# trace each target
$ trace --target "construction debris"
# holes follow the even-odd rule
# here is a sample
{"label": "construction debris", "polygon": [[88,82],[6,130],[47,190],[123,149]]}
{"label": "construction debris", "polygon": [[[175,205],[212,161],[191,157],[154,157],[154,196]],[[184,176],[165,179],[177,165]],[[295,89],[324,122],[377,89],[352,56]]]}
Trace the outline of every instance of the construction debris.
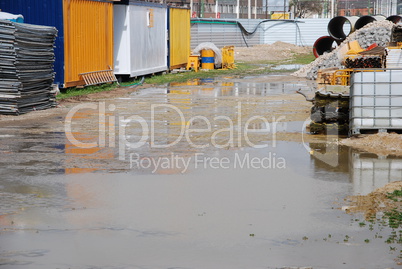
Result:
{"label": "construction debris", "polygon": [[0,114],[12,114],[16,115],[35,110],[45,109],[56,106],[55,95],[57,91],[52,85],[55,77],[53,66],[55,58],[54,53],[54,44],[57,33],[56,28],[52,27],[33,25],[0,20],[0,77],[2,78],[0,82]]}
{"label": "construction debris", "polygon": [[395,24],[390,21],[385,20],[381,21],[377,21],[370,23],[349,35],[338,47],[329,53],[324,54],[311,63],[303,67],[292,75],[299,77],[305,77],[311,79],[316,79],[318,70],[332,67],[343,68],[343,62],[345,54],[349,50],[348,43],[352,41],[357,40],[361,48],[366,49],[374,43],[381,47],[385,47],[391,40],[392,31]]}
{"label": "construction debris", "polygon": [[348,58],[346,59],[344,64],[346,68],[385,68],[385,57],[377,56],[363,57],[365,56],[359,56],[355,58]]}
{"label": "construction debris", "polygon": [[401,42],[402,40],[402,26],[400,25],[396,25],[393,30],[392,37],[392,41],[395,42]]}
{"label": "construction debris", "polygon": [[341,89],[338,92],[335,88],[334,91],[324,90],[318,90],[315,94],[313,105],[311,109],[311,122],[309,126],[311,133],[316,134],[320,133],[333,134],[348,134],[349,112],[349,94]]}

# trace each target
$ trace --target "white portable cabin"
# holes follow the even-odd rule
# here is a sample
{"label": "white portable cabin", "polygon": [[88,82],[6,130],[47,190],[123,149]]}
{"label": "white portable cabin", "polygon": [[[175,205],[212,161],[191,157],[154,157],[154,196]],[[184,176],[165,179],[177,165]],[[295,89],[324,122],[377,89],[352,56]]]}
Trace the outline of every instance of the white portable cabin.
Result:
{"label": "white portable cabin", "polygon": [[148,2],[141,2],[127,1],[127,4],[121,4],[115,3],[114,8],[114,71],[116,75],[126,75],[133,77],[166,71],[168,69],[167,58],[167,6]]}

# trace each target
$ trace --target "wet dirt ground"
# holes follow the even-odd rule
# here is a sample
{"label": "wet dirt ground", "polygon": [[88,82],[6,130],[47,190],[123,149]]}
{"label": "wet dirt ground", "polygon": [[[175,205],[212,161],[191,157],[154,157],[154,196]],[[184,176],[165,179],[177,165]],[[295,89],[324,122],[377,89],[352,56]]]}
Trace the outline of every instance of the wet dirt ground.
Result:
{"label": "wet dirt ground", "polygon": [[298,267],[325,268],[397,268],[398,246],[387,244],[377,235],[391,233],[386,227],[363,227],[358,223],[365,218],[362,213],[348,214],[341,210],[345,198],[357,194],[366,194],[392,181],[402,180],[402,159],[358,152],[337,143],[338,137],[311,136],[305,129],[311,104],[294,92],[300,88],[307,92],[313,88],[310,82],[284,75],[204,80],[133,90],[114,97],[94,98],[84,102],[64,102],[59,109],[30,113],[19,118],[2,117],[0,123],[0,268],[271,268]]}

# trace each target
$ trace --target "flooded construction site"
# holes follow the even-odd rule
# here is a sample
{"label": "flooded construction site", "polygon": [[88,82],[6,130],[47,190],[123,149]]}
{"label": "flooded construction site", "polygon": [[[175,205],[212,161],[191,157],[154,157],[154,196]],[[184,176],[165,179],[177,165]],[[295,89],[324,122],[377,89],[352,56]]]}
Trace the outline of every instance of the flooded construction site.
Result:
{"label": "flooded construction site", "polygon": [[388,269],[402,267],[402,56],[402,19],[400,1],[330,1],[304,1],[306,5],[290,0],[276,6],[265,2],[217,1],[51,0],[0,0],[0,269],[258,269]]}
{"label": "flooded construction site", "polygon": [[339,144],[342,135],[311,135],[306,127],[310,119],[311,104],[295,91],[302,89],[307,94],[313,95],[312,81],[284,75],[193,80],[186,83],[172,83],[167,85],[127,89],[127,94],[106,98],[98,97],[86,102],[63,101],[58,108],[30,113],[22,117],[6,116],[0,120],[0,171],[2,179],[0,183],[0,267],[9,268],[308,268],[393,268],[398,266],[401,235],[381,222],[381,215],[377,214],[377,222],[368,219],[365,211],[350,211],[349,197],[360,194],[365,195],[390,182],[402,180],[402,159],[361,152]]}

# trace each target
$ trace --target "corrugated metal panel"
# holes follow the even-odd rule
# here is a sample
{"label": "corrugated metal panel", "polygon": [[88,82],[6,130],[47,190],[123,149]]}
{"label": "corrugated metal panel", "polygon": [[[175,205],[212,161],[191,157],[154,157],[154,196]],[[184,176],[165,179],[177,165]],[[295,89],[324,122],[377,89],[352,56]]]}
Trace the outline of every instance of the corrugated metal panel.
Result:
{"label": "corrugated metal panel", "polygon": [[291,21],[269,21],[264,23],[262,28],[264,33],[264,44],[271,44],[277,41],[280,41],[298,45],[313,46],[314,43],[319,37],[328,35],[327,27],[330,19],[299,19],[295,22]]}
{"label": "corrugated metal panel", "polygon": [[113,3],[79,0],[64,0],[64,21],[65,43],[65,85],[68,87],[85,84],[79,74],[83,73],[105,70],[113,67]]}
{"label": "corrugated metal panel", "polygon": [[139,76],[167,70],[167,6],[155,5],[144,3],[139,4],[131,3],[128,5],[115,5],[114,10],[115,14],[114,27],[115,53],[114,52],[115,66],[115,75],[128,75],[131,77]]}
{"label": "corrugated metal panel", "polygon": [[[249,37],[244,34],[244,40],[239,27],[235,24],[222,24],[227,20],[218,20],[214,19],[209,23],[192,23],[191,32],[192,36],[191,43],[191,47],[193,48],[200,43],[205,42],[212,42],[219,47],[227,45],[246,46],[246,42],[250,46],[258,44],[271,44],[280,41],[298,45],[303,45],[312,46],[317,39],[322,36],[328,35],[327,26],[330,19],[300,19],[296,21],[290,20],[272,20],[263,22],[257,30],[255,34]],[[249,19],[239,19],[238,21],[249,31],[253,31],[262,20]],[[221,21],[221,23],[213,23],[213,21],[217,22]]]}
{"label": "corrugated metal panel", "polygon": [[288,43],[295,44],[299,38],[298,31],[298,24],[291,20],[274,20],[263,23],[262,29],[264,38],[263,44],[271,44],[277,41],[280,41]]}
{"label": "corrugated metal panel", "polygon": [[24,22],[27,23],[40,25],[53,26],[57,28],[58,32],[58,36],[55,42],[55,55],[56,59],[55,64],[55,69],[56,75],[55,82],[62,84],[64,81],[64,42],[62,2],[61,0],[0,0],[0,9],[3,11],[15,14],[22,14],[24,17]]}
{"label": "corrugated metal panel", "polygon": [[187,63],[190,52],[190,11],[189,9],[169,8],[169,61],[170,59],[169,65],[171,69],[184,65]]}
{"label": "corrugated metal panel", "polygon": [[[215,44],[219,48],[229,45],[233,45],[238,47],[251,46],[261,44],[261,32],[260,27],[254,35],[248,36],[243,34],[238,26],[235,22],[236,20],[220,20],[214,19],[209,21],[204,19],[203,22],[197,23],[199,22],[192,21],[191,30],[191,47],[194,48],[199,44],[205,42],[211,42]],[[250,32],[254,30],[257,25],[262,21],[260,20],[255,20],[239,19],[238,21],[243,25],[246,30]]]}

